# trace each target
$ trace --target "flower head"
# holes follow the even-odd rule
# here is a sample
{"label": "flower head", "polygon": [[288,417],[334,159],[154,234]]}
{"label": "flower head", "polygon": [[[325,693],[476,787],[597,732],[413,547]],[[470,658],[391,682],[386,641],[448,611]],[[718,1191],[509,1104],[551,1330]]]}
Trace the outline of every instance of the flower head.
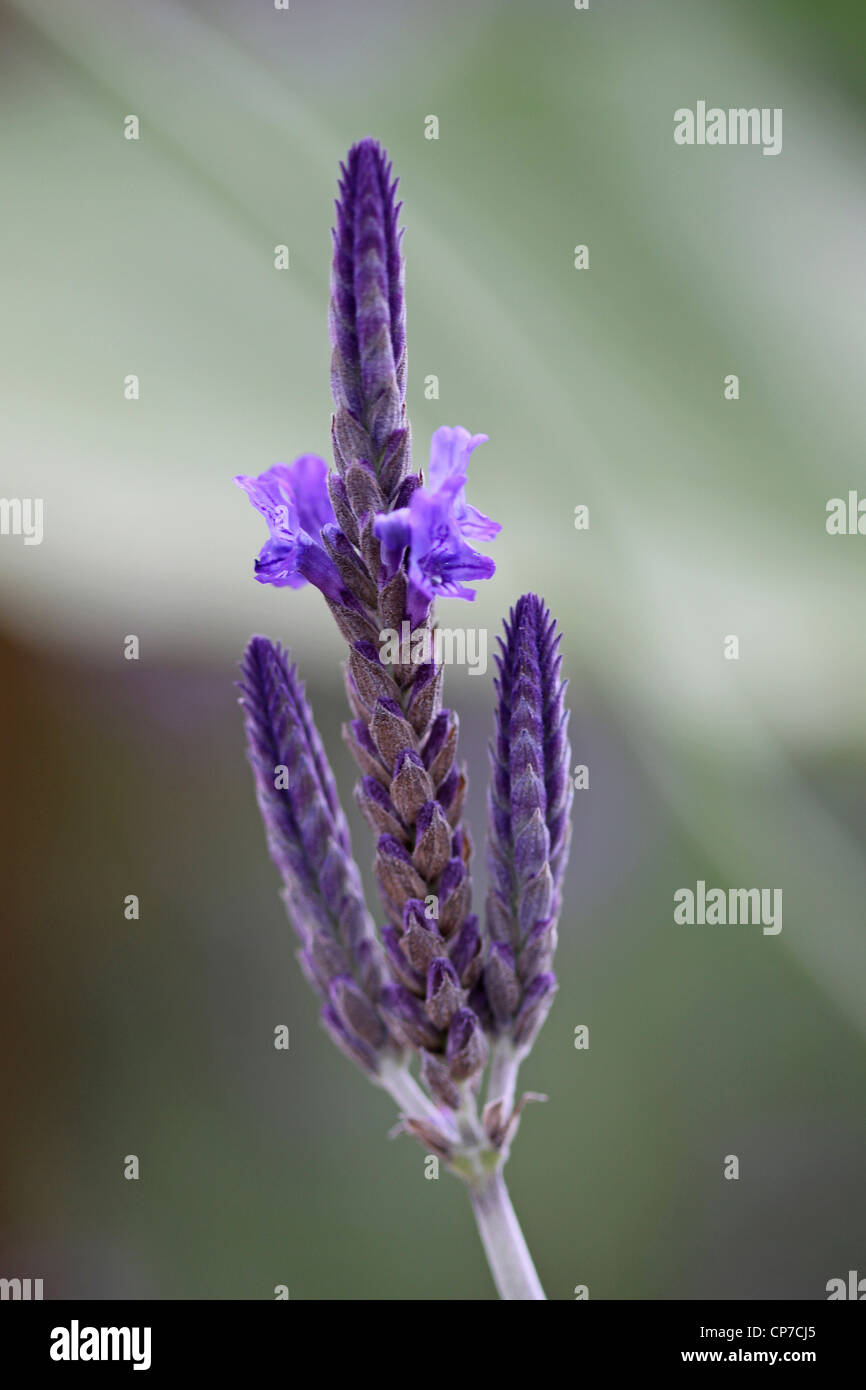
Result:
{"label": "flower head", "polygon": [[326,485],[327,466],[322,458],[309,454],[298,458],[290,465],[279,463],[257,476],[237,475],[235,480],[267,522],[270,535],[255,563],[255,576],[259,583],[298,588],[310,581],[330,598],[338,600],[342,587],[339,572],[321,544],[321,528],[336,521]]}
{"label": "flower head", "polygon": [[487,924],[490,942],[485,969],[486,992],[498,1032],[510,1033],[515,1044],[526,1049],[536,1034],[552,1003],[557,983],[550,969],[557,938],[557,923],[571,831],[570,814],[573,792],[570,774],[570,751],[557,627],[544,603],[535,594],[521,596],[505,625],[505,639],[498,657],[496,732],[491,748],[492,777],[489,796]]}
{"label": "flower head", "polygon": [[284,902],[301,943],[300,963],[324,1002],[321,1020],[341,1048],[369,1073],[376,1074],[386,1050],[396,1051],[378,1002],[383,981],[381,955],[365,904],[360,876],[352,855],[348,830],[329,765],[300,679],[286,652],[260,635],[251,639],[243,660],[242,697],[250,760],[271,856],[284,881]]}
{"label": "flower head", "polygon": [[409,428],[405,413],[406,354],[402,256],[395,180],[385,151],[373,140],[365,139],[351,149],[341,172],[334,233],[329,323],[332,349],[331,380],[334,401],[333,440],[336,467],[343,479],[353,465],[363,460],[372,470],[386,499],[393,500],[410,464]]}
{"label": "flower head", "polygon": [[462,427],[442,427],[434,433],[431,443],[428,486],[417,486],[406,506],[376,518],[374,529],[382,544],[382,558],[387,571],[395,572],[408,546],[409,616],[415,622],[421,622],[431,601],[438,595],[474,600],[475,592],[462,581],[490,578],[495,571],[495,562],[472,548],[466,538],[492,540],[499,532],[501,526],[467,503],[465,495],[469,457],[478,444],[486,442],[488,435],[471,435]]}

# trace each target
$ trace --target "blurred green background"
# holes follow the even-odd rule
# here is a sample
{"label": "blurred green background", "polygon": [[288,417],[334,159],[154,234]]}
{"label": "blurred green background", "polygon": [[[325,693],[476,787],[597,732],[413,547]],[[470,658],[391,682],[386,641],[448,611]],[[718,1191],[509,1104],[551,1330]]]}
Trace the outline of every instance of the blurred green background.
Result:
{"label": "blurred green background", "polygon": [[[864,1081],[866,1077],[866,763],[864,538],[826,535],[826,500],[866,486],[864,360],[866,90],[863,5],[802,0],[592,0],[585,14],[566,1],[296,0],[281,14],[266,0],[8,0],[0,6],[4,496],[45,498],[44,544],[0,537],[5,947],[2,977],[2,1275],[44,1277],[46,1297],[267,1298],[283,1282],[294,1299],[489,1299],[493,1294],[464,1192],[450,1176],[426,1182],[418,1145],[386,1139],[394,1111],[329,1044],[298,969],[255,807],[232,681],[250,631],[288,641],[303,671],[348,807],[353,768],[340,740],[342,646],[315,593],[262,589],[250,571],[264,528],[230,478],[312,450],[328,455],[328,238],[338,162],[354,139],[372,133],[390,150],[405,203],[411,414],[418,463],[440,423],[491,435],[473,460],[470,499],[502,522],[495,575],[471,609],[447,601],[439,619],[490,629],[527,588],[544,593],[564,628],[575,760],[590,767],[590,789],[575,793],[575,834],[558,958],[560,996],[521,1079],[551,1100],[527,1111],[509,1168],[511,1190],[549,1297],[634,1298],[824,1298],[827,1279],[866,1268]],[[784,108],[784,152],[674,146],[673,110],[697,103]],[[696,883],[783,888],[784,930],[673,926],[673,891]],[[448,672],[470,774],[477,903],[483,902],[484,793],[492,682]],[[354,844],[366,869],[370,838],[353,819]],[[126,894],[141,895],[141,921],[124,921]],[[290,1052],[272,1048],[276,1024],[290,1025]],[[128,633],[140,636],[141,661],[122,660]],[[126,374],[140,376],[141,400],[123,400]],[[272,268],[277,243],[290,246],[291,270]],[[740,400],[722,398],[726,374],[740,375]],[[590,1051],[572,1047],[576,1025],[590,1025]],[[140,1182],[123,1180],[128,1153],[141,1160]],[[122,138],[127,114],[140,117],[140,141]],[[723,1179],[725,1155],[740,1157],[740,1180]],[[726,635],[739,636],[740,661],[723,660]],[[590,507],[590,530],[573,528],[575,505]],[[579,243],[589,245],[590,269],[572,268]],[[427,375],[439,376],[440,400],[424,399]],[[423,138],[427,115],[439,117],[439,141]]]}

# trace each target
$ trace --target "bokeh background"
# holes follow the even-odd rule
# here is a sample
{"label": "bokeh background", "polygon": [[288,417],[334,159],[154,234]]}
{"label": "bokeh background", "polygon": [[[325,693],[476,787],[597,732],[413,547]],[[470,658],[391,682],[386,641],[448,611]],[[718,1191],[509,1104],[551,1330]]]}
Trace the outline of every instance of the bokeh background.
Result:
{"label": "bokeh background", "polygon": [[[545,594],[564,628],[575,760],[590,767],[590,788],[575,795],[575,836],[559,950],[560,996],[521,1079],[551,1099],[527,1111],[509,1169],[512,1194],[551,1299],[588,1284],[591,1298],[824,1298],[827,1279],[866,1267],[863,1177],[866,1154],[866,820],[866,539],[826,535],[826,500],[866,486],[864,465],[866,10],[855,0],[594,0],[583,14],[567,0],[295,0],[280,14],[265,0],[6,0],[1,6],[3,495],[45,498],[44,543],[0,537],[0,697],[3,706],[2,1275],[44,1277],[46,1297],[270,1298],[279,1282],[297,1299],[489,1299],[493,1294],[463,1190],[448,1176],[426,1182],[419,1147],[386,1139],[394,1111],[327,1042],[298,969],[253,800],[233,682],[247,634],[261,630],[292,644],[349,806],[353,767],[341,743],[341,643],[314,592],[267,591],[251,578],[264,527],[230,479],[328,445],[328,238],[338,162],[354,139],[373,133],[390,149],[405,201],[411,414],[419,462],[436,425],[460,423],[491,438],[474,457],[470,499],[502,522],[496,573],[472,609],[449,602],[439,618],[489,628],[527,588]],[[673,110],[696,103],[784,108],[784,152],[674,146]],[[673,892],[696,883],[783,888],[784,931],[674,926]],[[481,850],[492,681],[449,671],[449,699],[461,712],[476,850]],[[366,868],[370,839],[353,818],[354,844]],[[277,1023],[292,1029],[288,1054],[271,1045]],[[274,271],[275,244],[290,246],[291,270]],[[140,375],[140,401],[123,400],[126,374]],[[740,375],[740,401],[722,398],[727,373]],[[140,895],[141,920],[124,920],[126,894]],[[123,139],[125,115],[139,115],[141,140]],[[574,1051],[576,1025],[590,1025],[590,1051]],[[575,505],[590,507],[590,531],[574,531]],[[141,1159],[140,1182],[123,1180],[128,1153]],[[141,638],[141,660],[122,659],[129,633]],[[573,269],[575,244],[589,245],[590,269]],[[740,1157],[740,1180],[723,1179],[725,1155]],[[723,660],[726,635],[739,636],[740,661]],[[426,375],[439,376],[440,400],[424,399]],[[428,114],[440,119],[439,141],[423,138]]]}

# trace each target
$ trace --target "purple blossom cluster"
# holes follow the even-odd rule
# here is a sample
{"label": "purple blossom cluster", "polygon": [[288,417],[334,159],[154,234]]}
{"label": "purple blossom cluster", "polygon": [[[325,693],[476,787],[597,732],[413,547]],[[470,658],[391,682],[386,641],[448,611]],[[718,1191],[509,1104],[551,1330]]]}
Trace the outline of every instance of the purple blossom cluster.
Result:
{"label": "purple blossom cluster", "polygon": [[[381,633],[409,628],[414,638],[432,632],[436,597],[475,598],[474,583],[494,575],[494,561],[475,546],[495,539],[501,527],[465,499],[470,458],[488,436],[443,426],[432,437],[427,474],[412,471],[410,430],[405,409],[406,335],[396,180],[379,144],[366,139],[351,150],[342,172],[333,241],[330,317],[333,469],[313,454],[237,480],[267,524],[268,536],[254,565],[258,582],[296,588],[308,582],[320,590],[348,647],[345,682],[351,717],[344,734],[360,772],[355,798],[376,839],[375,873],[385,919],[377,933],[368,914],[335,785],[297,673],[280,647],[253,637],[244,659],[242,689],[250,758],[271,854],[283,878],[286,904],[299,937],[301,965],[323,1000],[322,1020],[341,1047],[374,1079],[419,1058],[419,1101],[433,1106],[422,1126],[425,1140],[448,1154],[457,1121],[477,1087],[492,1047],[526,1053],[551,1004],[556,984],[551,968],[568,842],[571,793],[567,724],[555,626],[541,600],[528,594],[514,607],[502,643],[489,805],[487,922],[483,928],[471,910],[470,841],[462,822],[467,778],[458,757],[458,719],[442,700],[443,670],[433,659],[407,664],[382,658]],[[501,1114],[488,1139],[505,1134]]]}

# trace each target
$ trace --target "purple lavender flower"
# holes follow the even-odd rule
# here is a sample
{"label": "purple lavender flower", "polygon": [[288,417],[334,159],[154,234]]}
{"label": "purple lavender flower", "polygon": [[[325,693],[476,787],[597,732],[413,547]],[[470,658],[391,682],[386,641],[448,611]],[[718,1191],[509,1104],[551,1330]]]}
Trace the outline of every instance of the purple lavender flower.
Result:
{"label": "purple lavender flower", "polygon": [[[481,936],[470,912],[469,841],[460,824],[467,780],[456,759],[457,721],[441,702],[442,673],[432,661],[401,664],[383,660],[382,633],[431,624],[430,596],[410,575],[412,545],[404,544],[399,555],[384,557],[377,527],[392,513],[410,512],[410,531],[428,536],[426,547],[414,546],[416,573],[429,585],[420,564],[439,538],[443,570],[446,559],[472,577],[492,572],[493,562],[472,552],[460,533],[491,535],[498,528],[465,503],[466,463],[479,438],[453,430],[438,433],[431,462],[438,489],[428,494],[409,472],[409,429],[405,414],[405,337],[402,266],[394,184],[385,155],[375,142],[365,141],[352,149],[343,171],[334,240],[331,305],[334,473],[327,482],[337,524],[325,525],[321,540],[341,579],[342,593],[326,597],[350,649],[345,683],[354,718],[345,735],[364,777],[357,790],[358,803],[377,837],[376,874],[387,922],[382,934],[392,983],[381,1002],[395,1036],[420,1052],[429,1089],[446,1105],[460,1105],[460,1084],[481,1070],[486,1052],[482,1029],[462,1022],[452,1038],[455,1015],[472,1011],[481,968]],[[448,591],[461,591],[455,573]]]}
{"label": "purple lavender flower", "polygon": [[444,493],[452,499],[453,516],[462,536],[488,540],[493,540],[502,528],[499,524],[465,502],[466,478],[470,456],[476,447],[489,439],[486,435],[471,435],[461,427],[442,427],[433,434],[429,464],[430,487],[433,492]]}
{"label": "purple lavender flower", "polygon": [[337,796],[335,784],[301,684],[285,653],[263,637],[252,637],[244,657],[241,705],[244,709],[249,755],[271,856],[283,878],[285,905],[302,944],[299,956],[304,971],[325,1002],[322,1020],[342,1049],[370,1074],[376,1075],[384,1050],[397,1051],[378,1005],[382,986],[381,953],[364,903],[360,877],[352,857],[347,826]]}
{"label": "purple lavender flower", "polygon": [[[344,681],[353,718],[344,733],[361,773],[355,797],[376,838],[375,874],[386,920],[378,941],[373,933],[332,777],[297,675],[280,648],[254,637],[244,659],[243,699],[250,755],[271,854],[282,875],[286,905],[301,941],[300,963],[323,1000],[322,1020],[337,1042],[400,1105],[404,1128],[466,1180],[493,1274],[503,1299],[544,1298],[501,1174],[523,1101],[513,1104],[517,1067],[540,1026],[556,988],[551,963],[569,830],[569,755],[555,627],[540,600],[526,595],[512,613],[501,658],[490,812],[487,950],[471,907],[470,840],[462,824],[467,782],[457,758],[458,720],[442,703],[443,672],[431,657],[432,605],[436,596],[475,597],[467,582],[492,576],[496,566],[469,543],[492,540],[501,528],[465,499],[469,457],[486,438],[458,427],[437,429],[432,439],[427,484],[410,471],[410,431],[405,408],[406,340],[396,181],[380,145],[368,139],[353,147],[342,170],[333,245],[330,316],[334,473],[312,454],[238,482],[267,521],[270,534],[256,564],[256,579],[280,587],[318,586],[349,648]],[[488,1099],[480,1119],[475,1099],[492,1050]],[[408,1071],[413,1056],[426,1092]]]}
{"label": "purple lavender flower", "polygon": [[[331,379],[335,408],[332,430],[336,467],[344,484],[353,465],[364,464],[371,472],[385,500],[391,502],[408,470],[410,455],[409,429],[405,416],[406,352],[402,257],[399,249],[403,234],[397,227],[400,205],[394,200],[398,180],[391,180],[391,166],[378,143],[368,138],[352,148],[341,170],[340,197],[336,205],[329,322],[332,348]],[[339,516],[344,490],[336,486],[335,508]]]}
{"label": "purple lavender flower", "polygon": [[453,1109],[461,1103],[460,1083],[478,1074],[486,1059],[486,1041],[472,1002],[483,1012],[480,932],[470,910],[469,841],[460,824],[467,778],[456,762],[457,720],[441,703],[442,672],[431,662],[392,665],[381,658],[380,633],[431,625],[430,604],[435,592],[474,598],[461,580],[490,576],[494,563],[471,548],[464,537],[491,539],[500,527],[464,500],[469,454],[487,437],[449,428],[436,431],[431,449],[429,490],[408,473],[409,428],[405,416],[405,332],[395,184],[380,146],[368,140],[351,150],[341,181],[334,244],[331,307],[334,472],[325,484],[325,463],[311,455],[239,482],[268,522],[270,537],[257,562],[257,579],[294,588],[308,580],[321,588],[350,649],[345,682],[354,719],[345,735],[364,777],[356,792],[359,806],[377,836],[376,875],[387,920],[382,936],[391,985],[379,1002],[394,1037],[420,1052],[430,1092]]}
{"label": "purple lavender flower", "polygon": [[278,463],[257,477],[238,475],[235,480],[267,522],[270,535],[255,563],[255,577],[260,583],[297,588],[310,581],[330,598],[339,599],[343,589],[338,569],[323,547],[321,537],[322,528],[336,520],[326,486],[327,464],[316,455],[302,455],[290,465]]}
{"label": "purple lavender flower", "polygon": [[496,735],[491,747],[492,777],[489,798],[487,923],[490,941],[485,967],[485,986],[497,1033],[508,1035],[518,1049],[528,1049],[541,1026],[553,1000],[557,983],[550,967],[557,939],[556,926],[570,837],[570,811],[573,794],[564,694],[566,683],[561,677],[560,635],[543,601],[530,593],[519,600],[505,625],[505,639],[498,660]]}
{"label": "purple lavender flower", "polygon": [[388,578],[396,572],[408,548],[408,613],[411,622],[422,623],[430,604],[437,595],[473,599],[476,593],[461,581],[488,578],[496,571],[494,562],[468,545],[467,537],[492,540],[502,527],[465,501],[468,461],[473,450],[489,436],[471,435],[461,427],[442,427],[434,433],[431,443],[428,487],[416,487],[407,505],[376,518],[373,531],[382,543],[382,561]]}

